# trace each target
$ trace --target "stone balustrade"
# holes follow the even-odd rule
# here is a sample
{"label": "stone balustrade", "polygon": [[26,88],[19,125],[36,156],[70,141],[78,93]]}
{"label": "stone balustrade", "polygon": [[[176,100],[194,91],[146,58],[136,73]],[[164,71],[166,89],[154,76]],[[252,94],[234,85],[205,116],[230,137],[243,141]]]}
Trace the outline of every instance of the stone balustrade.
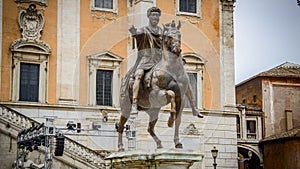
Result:
{"label": "stone balustrade", "polygon": [[[100,154],[92,150],[73,140],[67,137],[66,137],[65,141],[64,156],[68,156],[70,158],[75,159],[81,162],[89,165],[90,167],[95,168],[106,168],[104,158],[108,155],[107,152],[100,153]],[[25,116],[18,112],[6,106],[0,104],[0,123],[7,122],[5,123],[9,124],[14,131],[12,134],[16,139],[18,132],[24,129],[29,128],[34,124],[35,125],[39,125],[39,122],[36,121],[30,118]]]}

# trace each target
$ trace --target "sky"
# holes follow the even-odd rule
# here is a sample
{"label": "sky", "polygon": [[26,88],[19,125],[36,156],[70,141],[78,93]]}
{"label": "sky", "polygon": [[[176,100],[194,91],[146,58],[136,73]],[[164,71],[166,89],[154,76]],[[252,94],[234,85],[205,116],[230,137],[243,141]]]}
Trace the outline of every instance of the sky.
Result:
{"label": "sky", "polygon": [[237,84],[254,76],[261,72],[266,71],[283,63],[288,62],[300,64],[300,6],[297,5],[297,0],[236,0],[234,11],[234,15],[235,47],[234,51],[235,53],[235,83]]}

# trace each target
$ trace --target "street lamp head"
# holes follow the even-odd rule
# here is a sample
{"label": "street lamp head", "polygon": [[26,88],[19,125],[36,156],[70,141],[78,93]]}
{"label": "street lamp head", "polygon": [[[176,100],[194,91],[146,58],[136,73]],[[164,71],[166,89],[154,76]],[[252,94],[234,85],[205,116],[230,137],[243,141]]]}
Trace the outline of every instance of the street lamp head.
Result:
{"label": "street lamp head", "polygon": [[251,160],[252,155],[252,151],[248,151],[248,156]]}
{"label": "street lamp head", "polygon": [[211,151],[213,158],[216,158],[218,154],[218,151],[215,146],[214,146],[212,150]]}

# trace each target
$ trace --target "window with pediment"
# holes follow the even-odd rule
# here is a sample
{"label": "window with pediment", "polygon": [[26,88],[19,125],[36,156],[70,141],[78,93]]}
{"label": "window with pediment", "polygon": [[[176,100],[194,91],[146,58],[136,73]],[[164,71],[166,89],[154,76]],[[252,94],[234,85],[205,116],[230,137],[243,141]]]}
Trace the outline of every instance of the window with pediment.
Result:
{"label": "window with pediment", "polygon": [[[188,74],[190,81],[191,86],[193,91],[194,97],[195,103],[196,101],[196,106],[200,109],[204,108],[203,107],[203,84],[204,76],[203,72],[204,70],[204,66],[206,62],[206,60],[198,54],[196,53],[190,52],[188,53],[183,53],[182,55],[186,61],[185,68]],[[190,104],[188,100],[186,100],[185,108],[191,108]]]}
{"label": "window with pediment", "polygon": [[10,47],[12,59],[12,86],[11,99],[12,101],[33,102],[45,103],[47,100],[47,91],[48,63],[51,50],[50,46],[45,42],[40,39],[44,24],[44,19],[43,14],[39,12],[34,3],[32,3],[26,8],[22,9],[19,13],[18,18],[18,22],[20,27],[22,38],[14,40]]}
{"label": "window with pediment", "polygon": [[176,2],[177,10],[177,15],[188,15],[200,17],[201,15],[201,0],[176,0],[177,4]]}
{"label": "window with pediment", "polygon": [[89,88],[89,97],[88,95],[90,105],[105,106],[110,106],[117,107],[119,102],[120,77],[120,63],[122,62],[123,58],[113,53],[108,51],[98,53],[94,54],[87,57],[88,61],[89,69],[89,80],[88,84]]}

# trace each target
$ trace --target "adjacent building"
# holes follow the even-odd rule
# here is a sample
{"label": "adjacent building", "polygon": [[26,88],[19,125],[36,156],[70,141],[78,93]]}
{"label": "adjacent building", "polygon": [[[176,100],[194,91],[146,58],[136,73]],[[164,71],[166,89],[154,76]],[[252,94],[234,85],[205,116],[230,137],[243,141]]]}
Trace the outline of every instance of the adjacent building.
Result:
{"label": "adjacent building", "polygon": [[[286,62],[269,70],[260,73],[236,85],[236,99],[239,106],[240,114],[237,118],[238,141],[239,155],[248,160],[242,160],[244,165],[248,165],[251,168],[256,168],[264,163],[265,168],[274,168],[274,161],[282,164],[276,168],[281,168],[292,161],[293,165],[287,168],[295,167],[299,164],[293,162],[298,161],[299,157],[292,152],[300,152],[296,149],[292,149],[291,154],[287,151],[282,155],[286,156],[290,155],[289,160],[285,161],[289,157],[283,158],[278,154],[274,154],[275,150],[272,147],[283,150],[284,145],[288,147],[294,145],[293,140],[297,143],[299,140],[297,134],[298,129],[300,125],[300,65],[294,63]],[[246,154],[250,151],[252,152],[252,159],[247,159],[250,157]],[[250,160],[249,165],[246,163]],[[258,160],[253,158],[258,158]]]}

